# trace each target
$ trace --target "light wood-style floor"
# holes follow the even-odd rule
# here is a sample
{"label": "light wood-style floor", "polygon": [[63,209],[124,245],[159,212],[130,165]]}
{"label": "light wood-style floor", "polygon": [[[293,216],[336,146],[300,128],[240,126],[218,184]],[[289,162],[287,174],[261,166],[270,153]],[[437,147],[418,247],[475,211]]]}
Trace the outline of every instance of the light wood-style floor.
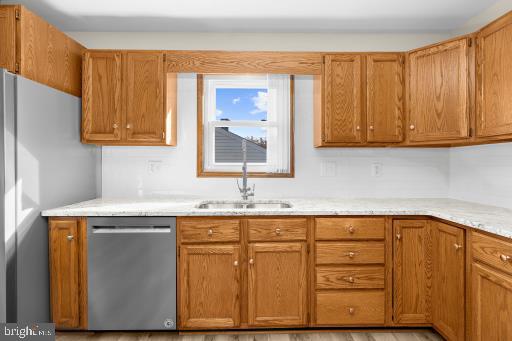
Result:
{"label": "light wood-style floor", "polygon": [[107,332],[97,333],[57,333],[57,341],[443,341],[441,337],[433,332],[425,331],[406,332],[404,331],[391,331],[389,332],[318,332],[291,334],[282,333],[268,334],[224,334],[220,335],[210,334],[197,334],[179,335],[175,333],[156,332],[148,333]]}

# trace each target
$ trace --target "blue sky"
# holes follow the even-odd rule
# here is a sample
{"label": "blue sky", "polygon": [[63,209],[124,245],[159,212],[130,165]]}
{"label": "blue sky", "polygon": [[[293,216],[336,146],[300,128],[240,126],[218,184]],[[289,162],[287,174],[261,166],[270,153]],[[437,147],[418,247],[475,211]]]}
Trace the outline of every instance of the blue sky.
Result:
{"label": "blue sky", "polygon": [[267,115],[266,108],[266,97],[267,89],[262,89],[218,88],[216,91],[216,103],[217,119],[228,118],[231,120],[259,120],[266,119]]}
{"label": "blue sky", "polygon": [[[232,121],[239,120],[262,120],[267,118],[267,96],[267,89],[216,88],[216,105],[217,119],[228,118]],[[236,127],[229,130],[242,137],[266,137],[266,132],[264,129],[256,127]]]}

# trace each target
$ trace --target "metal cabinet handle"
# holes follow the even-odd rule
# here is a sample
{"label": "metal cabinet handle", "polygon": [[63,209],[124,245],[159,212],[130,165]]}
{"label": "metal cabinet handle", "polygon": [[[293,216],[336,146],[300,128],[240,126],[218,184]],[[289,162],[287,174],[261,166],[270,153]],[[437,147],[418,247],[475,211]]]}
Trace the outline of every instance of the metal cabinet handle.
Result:
{"label": "metal cabinet handle", "polygon": [[458,244],[455,243],[454,246],[455,250],[457,251],[463,247],[462,245]]}
{"label": "metal cabinet handle", "polygon": [[116,123],[114,123],[113,126],[114,129],[118,129],[118,124]]}
{"label": "metal cabinet handle", "polygon": [[359,131],[360,131],[360,126],[358,126],[360,125],[356,126],[356,130]]}
{"label": "metal cabinet handle", "polygon": [[347,254],[349,258],[354,258],[355,254],[355,252],[348,252],[348,254]]}
{"label": "metal cabinet handle", "polygon": [[352,276],[348,276],[350,277],[345,277],[344,280],[350,283],[354,283],[355,280],[354,279]]}
{"label": "metal cabinet handle", "polygon": [[500,258],[503,262],[508,262],[512,260],[512,257],[507,255],[502,254],[501,253]]}
{"label": "metal cabinet handle", "polygon": [[74,236],[72,235],[68,235],[67,238],[68,241],[72,241],[74,238]]}
{"label": "metal cabinet handle", "polygon": [[351,234],[353,234],[355,232],[355,228],[353,226],[349,226],[348,228],[348,232]]}
{"label": "metal cabinet handle", "polygon": [[410,130],[414,130],[415,129],[415,125],[411,124],[410,126]]}
{"label": "metal cabinet handle", "polygon": [[350,315],[354,315],[355,311],[355,308],[351,307],[349,307],[348,312]]}
{"label": "metal cabinet handle", "polygon": [[275,231],[276,235],[281,235],[281,229],[280,228],[276,228]]}
{"label": "metal cabinet handle", "polygon": [[132,127],[132,125],[131,124],[127,124],[126,127],[127,129],[131,129]]}
{"label": "metal cabinet handle", "polygon": [[374,130],[374,126],[372,125],[370,125],[369,128],[370,131],[373,131]]}
{"label": "metal cabinet handle", "polygon": [[252,258],[249,260],[249,264],[252,264],[250,265],[254,264],[254,260]]}
{"label": "metal cabinet handle", "polygon": [[213,230],[212,229],[208,229],[208,236],[212,236],[213,234]]}
{"label": "metal cabinet handle", "polygon": [[239,262],[235,260],[233,264],[236,268],[237,266],[238,268]]}
{"label": "metal cabinet handle", "polygon": [[399,233],[397,233],[396,238],[399,242],[401,239],[401,234]]}

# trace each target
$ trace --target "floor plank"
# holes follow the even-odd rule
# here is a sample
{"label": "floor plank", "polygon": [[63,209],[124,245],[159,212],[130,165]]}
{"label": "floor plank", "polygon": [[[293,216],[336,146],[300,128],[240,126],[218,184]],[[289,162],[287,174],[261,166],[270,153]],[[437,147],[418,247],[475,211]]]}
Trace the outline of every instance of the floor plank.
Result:
{"label": "floor plank", "polygon": [[179,335],[176,333],[154,332],[105,332],[91,333],[69,332],[57,332],[56,341],[442,341],[443,339],[436,333],[428,331],[420,331],[410,332],[389,330],[390,332],[317,332],[293,334],[280,333],[258,334],[209,334],[205,335],[197,334]]}

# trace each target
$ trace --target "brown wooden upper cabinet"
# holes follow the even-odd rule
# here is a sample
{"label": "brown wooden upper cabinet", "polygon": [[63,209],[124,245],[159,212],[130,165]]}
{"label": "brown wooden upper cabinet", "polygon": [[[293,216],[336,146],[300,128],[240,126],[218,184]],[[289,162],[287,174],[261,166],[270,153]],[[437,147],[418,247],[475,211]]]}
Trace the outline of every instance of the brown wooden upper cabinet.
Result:
{"label": "brown wooden upper cabinet", "polygon": [[512,12],[480,30],[477,36],[477,97],[476,101],[477,111],[477,137],[501,138],[512,137],[512,16]]}
{"label": "brown wooden upper cabinet", "polygon": [[394,143],[402,141],[403,109],[403,58],[402,54],[384,53],[382,54],[334,54],[325,56],[325,61],[322,87],[319,83],[321,78],[317,77],[315,100],[319,102],[323,100],[322,105],[317,104],[316,116],[315,142],[316,146],[332,146],[361,145],[366,142],[371,143]]}
{"label": "brown wooden upper cabinet", "polygon": [[400,54],[371,54],[367,56],[366,104],[367,120],[367,142],[373,142],[394,143],[403,141],[403,110],[404,88],[404,57]]}
{"label": "brown wooden upper cabinet", "polygon": [[81,74],[82,54],[85,48],[81,45],[23,6],[17,5],[0,5],[0,67],[29,79],[76,96],[81,96]]}
{"label": "brown wooden upper cabinet", "polygon": [[408,56],[409,60],[409,105],[408,136],[409,142],[422,142],[464,139],[469,137],[469,115],[468,96],[469,92],[468,81],[468,37],[411,52]]}
{"label": "brown wooden upper cabinet", "polygon": [[164,71],[164,53],[148,51],[87,51],[84,56],[82,132],[82,142],[103,145],[176,145],[176,77],[167,75]]}

